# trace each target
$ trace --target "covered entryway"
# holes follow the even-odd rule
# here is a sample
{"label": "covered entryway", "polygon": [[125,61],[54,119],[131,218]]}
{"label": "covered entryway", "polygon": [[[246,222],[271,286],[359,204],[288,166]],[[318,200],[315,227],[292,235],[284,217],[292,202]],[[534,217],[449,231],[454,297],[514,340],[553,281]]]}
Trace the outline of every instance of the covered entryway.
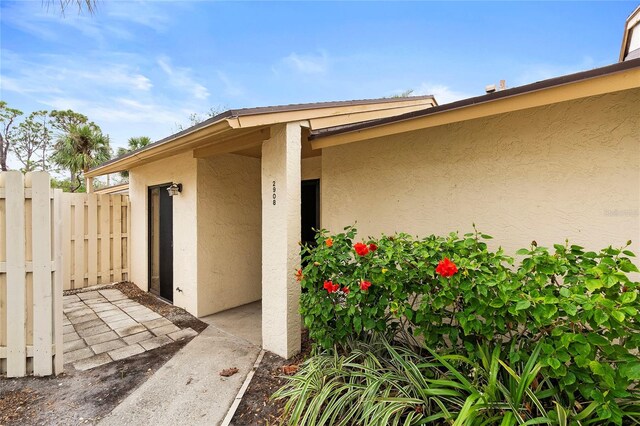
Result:
{"label": "covered entryway", "polygon": [[168,301],[173,302],[173,202],[168,190],[170,184],[164,184],[149,188],[148,198],[149,202],[149,221],[148,231],[150,255],[149,260],[149,292]]}
{"label": "covered entryway", "polygon": [[[127,170],[130,176],[129,191],[132,206],[131,221],[133,232],[131,242],[131,280],[140,287],[167,299],[200,318],[262,300],[261,333],[264,348],[287,358],[300,351],[300,316],[298,310],[300,287],[294,274],[300,267],[300,242],[313,242],[314,229],[320,228],[320,181],[322,177],[322,151],[313,148],[309,139],[312,130],[404,114],[437,105],[431,95],[408,98],[332,102],[230,110],[199,124],[90,171],[87,177]],[[171,199],[167,195],[163,182],[172,182],[184,189]],[[174,217],[166,215],[172,210]]]}

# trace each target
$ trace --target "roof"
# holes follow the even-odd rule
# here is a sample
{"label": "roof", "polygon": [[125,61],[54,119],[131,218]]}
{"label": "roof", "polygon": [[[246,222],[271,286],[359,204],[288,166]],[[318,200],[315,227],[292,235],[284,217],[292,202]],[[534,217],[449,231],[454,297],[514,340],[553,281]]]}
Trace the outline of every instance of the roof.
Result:
{"label": "roof", "polygon": [[125,183],[121,183],[109,186],[101,187],[94,190],[94,193],[99,194],[127,194],[129,189],[129,185],[126,181]]}
{"label": "roof", "polygon": [[[97,176],[101,174],[109,173],[128,169],[123,167],[116,171],[112,166],[121,163],[125,160],[157,149],[161,146],[178,141],[196,133],[202,132],[206,129],[212,129],[212,133],[221,132],[235,128],[246,128],[285,122],[287,113],[299,113],[297,120],[313,118],[317,118],[319,124],[331,119],[335,120],[336,116],[345,116],[348,122],[353,122],[358,116],[362,121],[368,117],[366,113],[372,114],[377,111],[390,111],[402,108],[414,110],[427,108],[438,104],[432,94],[431,95],[417,96],[322,102],[294,104],[228,110],[193,126],[143,147],[116,158],[110,160],[92,169],[87,173],[87,177]],[[323,113],[311,114],[312,111],[333,110],[337,111]],[[272,117],[260,121],[260,117]],[[215,126],[219,126],[217,130],[213,131]],[[309,118],[305,113],[309,112]]]}
{"label": "roof", "polygon": [[633,59],[640,57],[640,48],[633,51],[629,51],[630,45],[631,40],[630,39],[631,32],[635,29],[636,31],[640,31],[640,6],[638,6],[628,17],[625,22],[625,27],[622,42],[620,54],[619,61],[623,61]]}
{"label": "roof", "polygon": [[[364,133],[372,129],[386,127],[396,124],[444,114],[465,109],[475,108],[483,105],[492,104],[532,94],[541,93],[553,89],[582,83],[594,82],[601,78],[640,69],[640,59],[634,59],[603,67],[540,81],[533,83],[441,105],[431,108],[407,113],[396,116],[316,130],[312,132],[309,139],[313,141],[313,148],[317,149],[341,143],[326,143],[324,139],[336,138],[340,135],[359,133],[352,141],[366,139],[373,136],[363,136]],[[598,94],[627,88],[640,87],[640,72],[626,79],[622,86],[612,85],[600,85],[594,94]],[[532,102],[520,101],[511,109],[507,108],[504,112],[538,106],[540,104]],[[568,100],[561,97],[554,98],[548,95],[544,101],[548,104],[557,101]],[[387,134],[400,133],[399,131],[391,131]],[[468,118],[479,118],[470,114]],[[463,121],[460,119],[447,122]],[[588,89],[583,93],[590,93]],[[580,97],[576,92],[575,96]],[[408,131],[405,126],[404,131]]]}

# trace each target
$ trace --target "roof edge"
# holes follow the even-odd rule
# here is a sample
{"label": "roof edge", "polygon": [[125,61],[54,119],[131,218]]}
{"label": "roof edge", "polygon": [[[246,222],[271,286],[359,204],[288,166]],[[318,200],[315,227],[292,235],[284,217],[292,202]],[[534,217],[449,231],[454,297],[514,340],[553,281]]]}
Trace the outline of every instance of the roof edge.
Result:
{"label": "roof edge", "polygon": [[87,172],[86,177],[94,177],[111,172],[100,172],[104,169],[126,160],[137,156],[145,152],[170,143],[195,132],[222,122],[227,121],[229,128],[234,127],[233,121],[240,117],[294,111],[354,106],[391,103],[396,102],[431,100],[435,106],[439,105],[438,104],[433,94],[416,96],[376,98],[357,100],[335,101],[311,103],[290,104],[284,105],[237,109],[230,109],[214,116],[202,122],[143,147],[125,154],[119,157],[114,158],[91,169]]}
{"label": "roof edge", "polygon": [[640,67],[640,58],[593,69],[556,77],[500,91],[474,97],[468,98],[422,110],[385,118],[373,120],[366,122],[321,129],[311,132],[309,139],[316,140],[340,134],[344,134],[386,125],[448,111],[496,101],[525,94],[613,74]]}

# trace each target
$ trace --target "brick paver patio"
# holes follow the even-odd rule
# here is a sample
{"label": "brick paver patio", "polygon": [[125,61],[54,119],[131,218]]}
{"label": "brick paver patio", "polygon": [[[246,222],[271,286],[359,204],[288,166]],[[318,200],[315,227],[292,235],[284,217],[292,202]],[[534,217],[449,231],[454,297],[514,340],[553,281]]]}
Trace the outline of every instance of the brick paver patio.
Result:
{"label": "brick paver patio", "polygon": [[154,349],[177,340],[196,335],[195,331],[190,328],[181,329],[167,319],[143,305],[127,298],[123,293],[116,289],[104,289],[64,296],[64,318],[63,322],[64,344],[64,358],[65,364],[71,363],[77,370],[87,370],[110,362],[119,360]]}

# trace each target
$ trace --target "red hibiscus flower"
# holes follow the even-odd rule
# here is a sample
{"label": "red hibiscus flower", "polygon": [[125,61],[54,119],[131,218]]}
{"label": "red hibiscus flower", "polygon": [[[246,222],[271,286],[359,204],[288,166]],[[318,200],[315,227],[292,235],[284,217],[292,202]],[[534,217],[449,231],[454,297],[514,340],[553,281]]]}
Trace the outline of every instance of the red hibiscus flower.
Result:
{"label": "red hibiscus flower", "polygon": [[342,288],[343,293],[348,294],[350,293],[350,289],[349,288],[345,286],[344,288],[343,286],[343,290]]}
{"label": "red hibiscus flower", "polygon": [[371,285],[372,285],[371,282],[363,280],[360,282],[360,286],[361,290],[365,291],[368,290]]}
{"label": "red hibiscus flower", "polygon": [[368,254],[369,253],[369,249],[367,245],[363,243],[356,243],[354,246],[354,248],[356,252],[359,256],[364,256]]}
{"label": "red hibiscus flower", "polygon": [[296,273],[296,281],[300,282],[304,277],[302,271],[302,269],[298,269]]}
{"label": "red hibiscus flower", "polygon": [[369,250],[373,252],[374,250],[375,252],[378,248],[378,246],[376,244],[372,243],[370,244],[369,245]]}
{"label": "red hibiscus flower", "polygon": [[339,290],[340,288],[341,287],[337,284],[334,284],[333,282],[329,280],[330,281],[325,281],[323,286],[325,290],[327,290],[328,293],[333,293]]}
{"label": "red hibiscus flower", "polygon": [[327,247],[331,247],[333,246],[333,242],[332,238],[327,238],[325,241],[325,243]]}
{"label": "red hibiscus flower", "polygon": [[450,277],[454,275],[458,270],[457,266],[449,258],[445,258],[441,260],[436,268],[436,273],[444,277]]}

